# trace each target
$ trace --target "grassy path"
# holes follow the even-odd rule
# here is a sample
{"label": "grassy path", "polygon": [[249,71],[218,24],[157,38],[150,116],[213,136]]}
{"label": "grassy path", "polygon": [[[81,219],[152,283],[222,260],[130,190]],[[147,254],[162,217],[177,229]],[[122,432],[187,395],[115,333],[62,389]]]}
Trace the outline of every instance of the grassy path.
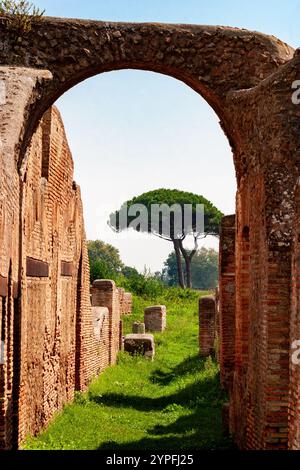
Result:
{"label": "grassy path", "polygon": [[[221,436],[221,408],[225,398],[220,390],[217,365],[210,359],[206,360],[200,359],[198,353],[198,333],[197,300],[196,294],[191,294],[184,298],[158,298],[155,302],[166,304],[168,308],[168,329],[166,333],[156,335],[156,357],[154,363],[142,358],[132,358],[122,352],[117,366],[112,367],[95,380],[86,394],[79,394],[73,404],[66,406],[64,410],[38,438],[29,438],[23,447],[27,449],[58,449],[148,450],[226,449],[231,447],[231,442]],[[132,321],[142,320],[144,307],[150,304],[141,298],[135,298],[133,316],[125,320],[126,331],[130,332]]]}

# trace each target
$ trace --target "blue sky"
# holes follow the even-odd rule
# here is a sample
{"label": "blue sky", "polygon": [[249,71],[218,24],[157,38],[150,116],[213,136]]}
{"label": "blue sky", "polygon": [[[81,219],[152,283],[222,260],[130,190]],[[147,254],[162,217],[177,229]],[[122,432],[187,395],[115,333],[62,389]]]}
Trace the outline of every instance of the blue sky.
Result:
{"label": "blue sky", "polygon": [[[92,239],[99,238],[118,247],[125,264],[136,266],[141,271],[146,264],[152,271],[160,269],[172,246],[167,242],[133,233],[120,235],[113,234],[106,224],[108,214],[126,200],[145,191],[161,187],[177,188],[202,194],[209,199],[226,214],[233,213],[236,187],[232,157],[227,141],[218,124],[218,118],[204,100],[187,86],[173,78],[142,71],[118,71],[97,76],[78,85],[60,98],[57,104],[63,116],[75,163],[75,179],[81,186],[85,213],[87,236]],[[60,16],[78,18],[88,18],[109,21],[192,23],[235,26],[272,34],[287,42],[294,47],[300,46],[299,31],[300,0],[270,1],[213,0],[209,1],[190,0],[64,0],[35,0],[35,4],[46,9],[47,16]],[[205,245],[217,247],[216,240],[208,240]]]}

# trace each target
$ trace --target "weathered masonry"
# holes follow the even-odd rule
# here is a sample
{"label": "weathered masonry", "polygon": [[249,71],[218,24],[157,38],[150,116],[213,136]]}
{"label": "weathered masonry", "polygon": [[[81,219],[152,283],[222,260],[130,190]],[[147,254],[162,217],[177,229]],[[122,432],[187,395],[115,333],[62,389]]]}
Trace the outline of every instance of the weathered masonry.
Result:
{"label": "weathered masonry", "polygon": [[[85,240],[79,190],[71,181],[70,160],[61,141],[61,130],[54,125],[52,140],[47,134],[48,120],[57,121],[57,111],[49,110],[58,97],[81,81],[99,73],[128,68],[159,72],[181,80],[201,95],[215,111],[232,147],[237,179],[236,218],[224,221],[221,245],[221,269],[219,311],[220,357],[223,384],[230,392],[230,429],[240,447],[250,449],[300,449],[300,366],[294,363],[291,345],[300,338],[299,301],[299,237],[300,107],[292,102],[292,83],[300,78],[300,54],[274,37],[239,29],[207,26],[109,23],[46,18],[33,24],[31,32],[18,38],[15,31],[8,30],[4,18],[0,23],[1,98],[0,145],[0,258],[1,336],[4,346],[4,363],[1,367],[0,394],[0,427],[1,445],[8,447],[21,440],[25,431],[35,431],[59,405],[60,401],[71,397],[74,380],[80,390],[100,367],[95,351],[99,345],[93,337]],[[59,376],[58,354],[65,365],[73,348],[77,351],[75,365],[63,367],[64,377]],[[66,325],[77,324],[74,336],[65,342]],[[28,401],[28,395],[40,397],[37,404]],[[98,324],[106,315],[99,312]],[[44,408],[39,405],[47,394]],[[52,146],[60,149],[57,156]]]}
{"label": "weathered masonry", "polygon": [[[17,275],[13,268],[13,252],[8,260],[8,276],[1,275],[0,292],[1,302],[0,318],[2,350],[2,358],[0,366],[0,448],[7,449],[17,445],[29,434],[35,434],[48,424],[55,411],[61,410],[65,403],[73,399],[75,390],[84,390],[92,378],[114,363],[121,345],[122,327],[121,315],[130,312],[130,295],[118,289],[112,281],[96,281],[89,293],[89,269],[79,187],[73,181],[73,162],[60,116],[56,108],[50,108],[45,114],[32,139],[26,155],[26,172],[20,188],[19,202],[22,221],[20,239],[14,230],[18,222],[11,206],[1,206],[1,249],[12,247],[20,257],[21,272]],[[1,182],[9,187],[9,175],[3,172]],[[2,251],[1,263],[3,273],[5,268],[5,252]]]}

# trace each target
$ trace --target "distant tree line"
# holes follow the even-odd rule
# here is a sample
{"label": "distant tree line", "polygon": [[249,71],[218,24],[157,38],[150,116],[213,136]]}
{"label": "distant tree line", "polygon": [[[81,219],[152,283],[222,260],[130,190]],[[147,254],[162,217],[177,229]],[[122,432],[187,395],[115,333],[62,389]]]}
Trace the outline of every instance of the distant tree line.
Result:
{"label": "distant tree line", "polygon": [[[193,281],[193,288],[203,290],[210,290],[215,288],[218,283],[218,264],[219,256],[217,251],[213,249],[207,249],[203,247],[197,251],[193,258],[191,265],[191,270]],[[176,256],[174,252],[172,252],[167,259],[164,265],[162,278],[165,283],[170,286],[177,286],[179,283]],[[186,278],[186,271],[183,267],[184,275]]]}
{"label": "distant tree line", "polygon": [[[90,273],[91,283],[97,279],[111,279],[115,281],[119,287],[123,287],[139,295],[155,296],[160,294],[166,286],[175,287],[179,286],[176,252],[171,253],[165,262],[163,272],[157,272],[153,274],[149,271],[145,269],[143,273],[139,273],[135,268],[127,266],[122,262],[118,249],[100,240],[88,241],[88,248],[90,263]],[[193,257],[191,267],[193,279],[193,286],[195,289],[206,290],[214,289],[218,281],[218,253],[212,249],[201,248]],[[182,275],[186,276],[185,269]]]}

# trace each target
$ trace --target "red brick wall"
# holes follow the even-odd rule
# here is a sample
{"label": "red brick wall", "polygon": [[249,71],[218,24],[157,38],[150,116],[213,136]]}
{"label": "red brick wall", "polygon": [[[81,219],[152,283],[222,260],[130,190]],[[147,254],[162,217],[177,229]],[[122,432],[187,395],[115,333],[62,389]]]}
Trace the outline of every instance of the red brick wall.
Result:
{"label": "red brick wall", "polygon": [[[225,308],[220,320],[221,362],[222,376],[230,379],[230,424],[235,439],[241,448],[256,449],[299,448],[298,370],[289,363],[292,338],[298,334],[298,271],[297,222],[293,225],[296,208],[294,195],[300,173],[299,142],[299,125],[300,109],[292,101],[292,82],[299,79],[300,55],[275,38],[229,28],[164,26],[140,25],[130,28],[125,24],[110,24],[111,35],[107,38],[107,24],[46,19],[33,24],[33,32],[16,46],[14,32],[7,29],[4,21],[0,28],[6,47],[1,50],[2,64],[0,75],[7,87],[7,103],[0,106],[0,178],[1,188],[0,211],[0,319],[6,362],[0,366],[0,446],[9,446],[17,433],[20,437],[48,420],[53,406],[58,410],[61,405],[56,388],[65,383],[62,398],[73,395],[74,388],[84,389],[92,375],[101,369],[101,348],[95,339],[90,308],[88,266],[79,189],[72,184],[73,168],[62,126],[56,111],[48,114],[34,136],[30,151],[28,145],[39,120],[51,102],[85,77],[130,65],[169,74],[191,86],[213,106],[233,148],[238,187],[235,263],[235,271],[230,273],[230,258],[225,264],[224,286],[220,286],[220,305],[222,314],[222,292]],[[61,44],[81,58],[76,69],[49,47],[59,31]],[[43,364],[39,350],[30,349],[32,322],[38,330],[36,340],[44,349]],[[30,393],[35,381],[43,387],[43,399],[38,393],[30,403]],[[224,61],[215,66],[225,49],[229,58],[224,79]],[[110,334],[118,330],[117,321],[111,318]],[[71,312],[62,297],[67,293],[70,297]],[[235,276],[236,292],[231,301],[233,279],[226,285]],[[110,338],[110,357],[114,356],[114,341]],[[233,257],[233,249],[224,248],[223,253]],[[86,55],[83,44],[87,44],[91,54]],[[27,380],[29,368],[35,380]],[[67,336],[64,330],[65,325],[71,325]],[[235,340],[230,340],[228,323]],[[192,53],[200,47],[202,54]],[[232,361],[235,367],[232,380]]]}
{"label": "red brick wall", "polygon": [[214,355],[215,351],[216,327],[216,302],[215,297],[211,296],[209,297],[204,297],[200,298],[199,303],[199,340],[200,352],[201,356],[207,356]]}
{"label": "red brick wall", "polygon": [[[21,295],[18,301],[13,299],[18,296],[18,285],[12,271],[3,264],[3,273],[0,279],[0,333],[4,340],[6,363],[0,365],[0,448],[9,448],[14,444],[20,443],[28,434],[35,434],[47,425],[55,412],[61,410],[65,403],[73,399],[75,390],[85,390],[91,379],[115,361],[120,345],[120,309],[118,291],[112,282],[109,314],[103,323],[100,336],[96,337],[94,328],[89,285],[89,266],[82,211],[80,189],[73,181],[73,161],[59,112],[53,107],[46,114],[34,135],[26,156],[26,163],[21,201],[22,224],[21,251]],[[0,219],[0,236],[7,238],[1,242],[1,249],[10,241]],[[93,305],[99,305],[94,299]],[[13,422],[13,412],[16,416]]]}
{"label": "red brick wall", "polygon": [[14,353],[13,345],[14,327],[19,322],[19,314],[16,308],[19,285],[19,267],[20,233],[19,221],[20,217],[20,177],[14,161],[14,154],[18,131],[22,125],[21,120],[25,117],[20,111],[30,92],[30,86],[34,86],[34,78],[30,85],[25,71],[22,80],[21,73],[15,70],[8,72],[1,69],[0,78],[5,84],[7,97],[10,97],[6,106],[2,105],[0,111],[0,138],[1,142],[0,149],[0,328],[1,332],[0,339],[0,348],[3,340],[5,363],[0,364],[0,449],[5,448],[12,439],[14,404],[13,392],[14,385],[13,381],[14,367],[13,359]]}
{"label": "red brick wall", "polygon": [[287,403],[289,388],[288,352],[289,348],[289,305],[290,255],[284,246],[278,249],[267,239],[265,206],[265,182],[262,175],[253,174],[241,183],[237,199],[236,270],[236,305],[234,369],[233,383],[230,389],[230,428],[235,440],[240,448],[255,449],[287,449]]}
{"label": "red brick wall", "polygon": [[235,257],[236,270],[235,321],[235,359],[233,380],[230,392],[230,429],[236,441],[241,448],[245,447],[247,438],[247,416],[249,404],[247,397],[247,379],[249,320],[250,282],[250,243],[249,210],[248,203],[250,194],[244,180],[240,184],[240,190],[237,195],[237,201]]}
{"label": "red brick wall", "polygon": [[221,383],[224,388],[230,389],[232,382],[234,369],[235,351],[235,239],[236,229],[235,216],[228,216],[223,218],[221,225],[220,240],[220,260],[219,299],[220,331],[220,353]]}
{"label": "red brick wall", "polygon": [[216,310],[215,319],[215,353],[216,359],[220,365],[220,300],[219,291],[219,287],[218,285],[215,291]]}
{"label": "red brick wall", "polygon": [[290,384],[289,407],[289,450],[300,450],[300,362],[299,364],[300,355],[298,352],[300,349],[300,265],[300,186],[297,184],[296,197],[296,210],[293,229],[292,260],[291,287],[291,311],[290,334],[290,342],[291,346],[290,353]]}

